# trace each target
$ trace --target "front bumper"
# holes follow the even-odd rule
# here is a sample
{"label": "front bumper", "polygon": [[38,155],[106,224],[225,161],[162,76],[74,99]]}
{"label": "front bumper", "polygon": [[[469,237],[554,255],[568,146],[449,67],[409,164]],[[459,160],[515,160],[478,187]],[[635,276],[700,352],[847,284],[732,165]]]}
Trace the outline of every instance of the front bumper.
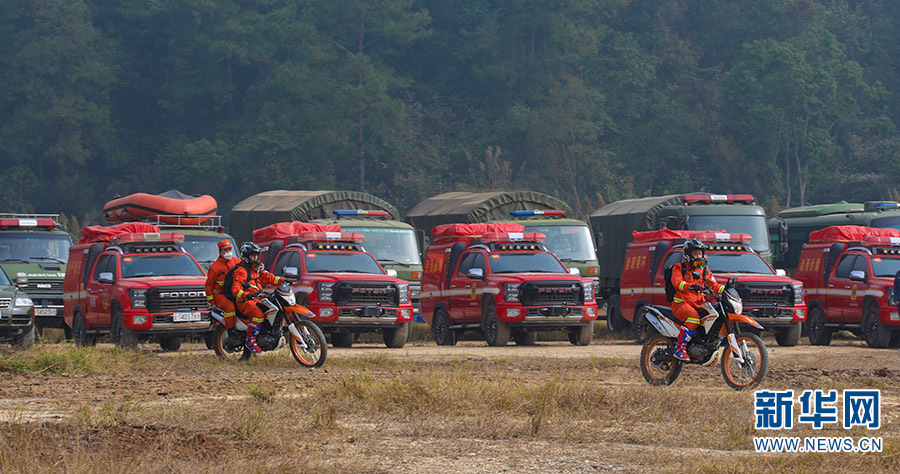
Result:
{"label": "front bumper", "polygon": [[773,328],[780,328],[789,327],[805,321],[808,314],[806,304],[792,307],[777,307],[773,306],[755,307],[745,307],[743,313],[744,315],[752,318],[766,329]]}
{"label": "front bumper", "polygon": [[[187,335],[208,332],[210,325],[210,311],[199,311],[201,318],[199,321],[189,321],[177,322],[173,321],[173,313],[127,312],[123,314],[123,318],[125,327],[136,334],[145,335],[156,335],[160,334],[173,335]],[[135,317],[142,319],[146,319],[146,321],[135,324]]]}
{"label": "front bumper", "polygon": [[33,309],[24,310],[17,308],[9,308],[0,310],[0,340],[7,340],[17,338],[29,332],[34,325],[33,314]]}
{"label": "front bumper", "polygon": [[367,306],[345,306],[323,305],[312,305],[308,307],[315,315],[312,320],[323,328],[334,327],[362,329],[375,329],[391,327],[411,322],[415,313],[411,304],[405,304],[398,307],[383,307],[375,305]]}
{"label": "front bumper", "polygon": [[557,327],[577,326],[597,319],[598,309],[596,304],[591,304],[580,306],[554,305],[540,306],[529,306],[498,304],[496,308],[498,320],[515,327],[544,326]]}
{"label": "front bumper", "polygon": [[36,325],[42,328],[66,328],[63,318],[63,299],[61,294],[41,295],[31,295],[29,292],[29,296],[33,301],[35,305],[34,319]]}

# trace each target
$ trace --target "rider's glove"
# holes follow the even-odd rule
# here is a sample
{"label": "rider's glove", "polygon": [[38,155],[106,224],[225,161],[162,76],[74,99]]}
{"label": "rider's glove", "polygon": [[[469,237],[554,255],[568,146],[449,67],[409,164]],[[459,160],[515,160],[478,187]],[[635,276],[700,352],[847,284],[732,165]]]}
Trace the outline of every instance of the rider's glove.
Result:
{"label": "rider's glove", "polygon": [[255,299],[259,297],[259,293],[258,292],[254,292],[247,295],[246,294],[245,300],[249,301],[250,300]]}
{"label": "rider's glove", "polygon": [[689,287],[689,289],[692,291],[698,292],[702,290],[702,286],[698,284],[694,284]]}

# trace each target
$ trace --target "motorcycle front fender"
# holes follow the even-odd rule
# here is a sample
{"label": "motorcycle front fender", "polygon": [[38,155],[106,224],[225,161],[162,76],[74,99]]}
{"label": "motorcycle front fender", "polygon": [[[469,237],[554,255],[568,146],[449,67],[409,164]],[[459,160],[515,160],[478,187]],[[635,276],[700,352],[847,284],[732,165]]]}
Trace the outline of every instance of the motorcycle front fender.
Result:
{"label": "motorcycle front fender", "polygon": [[303,317],[311,318],[315,316],[315,314],[307,308],[303,306],[298,304],[290,307],[285,307],[285,311],[296,314]]}

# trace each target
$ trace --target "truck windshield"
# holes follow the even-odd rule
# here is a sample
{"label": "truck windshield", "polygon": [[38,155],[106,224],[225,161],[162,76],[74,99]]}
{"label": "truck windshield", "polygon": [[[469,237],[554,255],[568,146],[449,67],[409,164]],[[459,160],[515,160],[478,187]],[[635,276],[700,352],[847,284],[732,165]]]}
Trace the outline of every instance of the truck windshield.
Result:
{"label": "truck windshield", "polygon": [[315,273],[340,272],[366,273],[375,274],[384,274],[384,273],[372,256],[366,253],[352,252],[307,252],[305,255],[306,272]]}
{"label": "truck windshield", "polygon": [[880,256],[871,258],[872,270],[875,277],[889,277],[893,278],[900,269],[900,258],[896,257],[885,257]]}
{"label": "truck windshield", "polygon": [[724,230],[730,233],[745,233],[751,236],[750,246],[758,252],[767,252],[769,249],[769,236],[766,222],[763,216],[742,215],[738,216],[704,215],[691,215],[688,224],[689,230]]}
{"label": "truck windshield", "polygon": [[492,253],[489,260],[491,269],[493,273],[567,273],[566,268],[550,253],[541,253],[511,252],[509,253]]}
{"label": "truck windshield", "polygon": [[755,253],[731,253],[707,252],[708,266],[713,273],[746,273],[774,275],[775,273],[765,260]]}
{"label": "truck windshield", "polygon": [[0,234],[0,262],[8,261],[31,262],[54,261],[58,263],[67,263],[69,249],[72,245],[71,237],[67,233],[47,232],[5,232]]}
{"label": "truck windshield", "polygon": [[204,273],[197,263],[186,254],[161,254],[159,255],[127,255],[122,258],[122,274],[123,278],[134,278],[152,276],[202,276]]}
{"label": "truck windshield", "polygon": [[545,247],[556,255],[561,261],[596,261],[597,259],[589,228],[581,225],[537,226],[525,225],[525,232],[537,232],[545,234],[546,238]]}
{"label": "truck windshield", "polygon": [[342,227],[342,232],[356,232],[364,235],[363,247],[380,262],[386,264],[421,265],[415,233],[412,229],[368,227]]}
{"label": "truck windshield", "polygon": [[882,228],[891,228],[900,229],[900,216],[893,216],[891,217],[884,217],[876,218],[871,220],[871,227]]}
{"label": "truck windshield", "polygon": [[[185,240],[182,245],[185,250],[189,253],[202,265],[206,268],[218,258],[218,248],[217,243],[225,238],[224,236],[206,235],[185,235]],[[232,240],[232,245],[237,248]]]}

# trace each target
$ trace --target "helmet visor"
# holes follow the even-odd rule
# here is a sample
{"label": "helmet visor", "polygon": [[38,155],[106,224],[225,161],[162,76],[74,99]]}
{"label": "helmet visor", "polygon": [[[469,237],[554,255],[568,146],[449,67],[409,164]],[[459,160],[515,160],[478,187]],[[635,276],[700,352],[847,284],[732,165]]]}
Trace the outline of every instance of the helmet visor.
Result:
{"label": "helmet visor", "polygon": [[701,259],[696,259],[691,262],[694,268],[701,268],[707,265],[707,260],[704,258],[699,258]]}

